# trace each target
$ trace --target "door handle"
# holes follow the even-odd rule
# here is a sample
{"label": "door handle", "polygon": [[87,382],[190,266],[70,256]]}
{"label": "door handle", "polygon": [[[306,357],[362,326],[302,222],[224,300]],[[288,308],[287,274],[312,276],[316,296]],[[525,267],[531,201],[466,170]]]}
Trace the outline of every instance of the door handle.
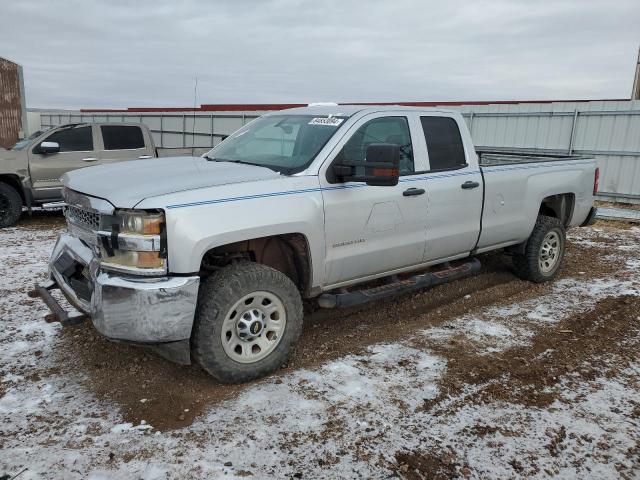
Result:
{"label": "door handle", "polygon": [[139,159],[149,159],[153,157],[150,155],[142,155],[137,158]]}
{"label": "door handle", "polygon": [[85,157],[87,158],[82,158],[82,161],[89,162],[93,162],[98,160],[98,158],[94,157]]}
{"label": "door handle", "polygon": [[407,197],[408,196],[416,196],[421,195],[425,193],[425,189],[413,188],[409,188],[403,192],[403,196]]}
{"label": "door handle", "polygon": [[476,188],[480,186],[479,182],[469,181],[465,181],[461,186],[462,189],[472,189]]}

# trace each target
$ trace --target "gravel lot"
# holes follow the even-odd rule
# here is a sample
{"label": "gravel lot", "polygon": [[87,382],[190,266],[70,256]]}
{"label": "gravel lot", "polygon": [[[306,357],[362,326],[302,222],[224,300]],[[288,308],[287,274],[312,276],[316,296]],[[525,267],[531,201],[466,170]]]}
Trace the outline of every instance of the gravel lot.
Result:
{"label": "gravel lot", "polygon": [[88,324],[65,329],[44,322],[45,306],[26,295],[36,280],[44,280],[47,260],[57,234],[64,226],[61,215],[42,213],[0,233],[0,473],[21,478],[267,478],[515,478],[639,478],[640,465],[640,227],[600,221],[594,227],[572,230],[566,259],[560,278],[552,284],[534,285],[514,278],[508,259],[499,254],[482,255],[483,270],[475,276],[414,295],[358,309],[314,312],[306,316],[303,338],[292,359],[277,375],[243,386],[226,386],[217,384],[196,367],[175,366],[142,349],[105,341]]}

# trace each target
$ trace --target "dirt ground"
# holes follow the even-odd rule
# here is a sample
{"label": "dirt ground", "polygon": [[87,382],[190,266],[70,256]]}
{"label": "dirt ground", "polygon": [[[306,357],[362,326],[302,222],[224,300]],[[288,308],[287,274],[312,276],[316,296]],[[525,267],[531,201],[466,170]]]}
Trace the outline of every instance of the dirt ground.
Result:
{"label": "dirt ground", "polygon": [[597,207],[602,207],[617,208],[635,210],[640,210],[640,204],[623,203],[619,203],[606,201],[596,201],[595,203]]}
{"label": "dirt ground", "polygon": [[[413,410],[402,398],[394,400],[403,415],[427,415],[431,418],[454,418],[474,405],[508,404],[531,411],[551,411],[567,401],[566,392],[577,390],[587,383],[624,377],[637,392],[636,404],[627,417],[637,435],[623,453],[616,472],[625,479],[640,474],[640,395],[638,377],[628,377],[627,370],[637,368],[640,337],[640,296],[627,286],[614,295],[605,295],[578,311],[536,323],[500,314],[500,324],[520,333],[503,348],[486,343],[502,332],[473,335],[460,326],[460,320],[480,311],[510,312],[514,305],[533,311],[558,292],[556,283],[533,284],[515,278],[506,254],[494,253],[480,256],[483,267],[478,274],[447,285],[360,308],[334,311],[318,310],[306,315],[302,339],[288,364],[267,381],[276,388],[302,372],[322,370],[340,358],[355,358],[368,369],[371,349],[378,345],[397,345],[421,352],[428,351],[446,365],[445,373],[433,381],[434,395],[425,395]],[[3,370],[0,399],[13,387],[12,377],[39,385],[74,371],[74,381],[90,396],[116,408],[124,424],[153,426],[154,431],[170,436],[183,435],[202,446],[208,441],[188,427],[252,389],[266,388],[264,380],[233,386],[217,384],[196,366],[175,366],[146,349],[106,341],[88,324],[57,330],[55,347],[42,368],[33,368],[44,354],[36,349],[31,362],[22,362]],[[603,278],[625,285],[630,282],[637,287],[640,230],[628,223],[600,221],[592,228],[570,235],[566,258],[558,281],[560,285],[574,281],[598,284]],[[388,455],[367,450],[365,438],[375,433],[375,426],[347,454],[396,476],[410,479],[468,477],[483,477],[482,472],[455,448],[426,449],[426,439],[413,447],[391,448]],[[513,476],[555,476],[564,470],[546,466],[567,449],[568,433],[564,425],[547,430],[548,442],[539,453],[506,461]],[[480,439],[517,437],[514,426],[479,421],[460,430],[465,435]],[[60,215],[43,213],[21,222],[22,238],[42,230],[54,231],[64,228]],[[335,409],[335,422],[330,413],[321,432],[310,438],[321,446],[347,435]],[[325,468],[341,463],[339,449],[315,466]],[[294,450],[301,437],[288,433],[280,448]],[[393,373],[396,368],[414,368],[410,360],[399,360],[384,368]],[[143,449],[132,455],[128,461],[153,457],[153,453]],[[42,308],[24,292],[23,308]],[[291,461],[293,477],[302,478],[301,464]],[[9,315],[8,306],[0,300],[0,319]],[[421,428],[412,424],[409,428],[417,437],[424,434]],[[251,469],[230,471],[237,476],[251,475]],[[0,433],[0,449],[11,442]],[[584,437],[570,440],[587,444],[594,440]],[[585,295],[585,306],[590,295],[575,289],[575,296]],[[315,397],[299,382],[306,396]],[[436,332],[436,339],[420,332]],[[565,296],[572,297],[571,288],[567,287]],[[106,416],[96,409],[95,418]],[[593,445],[604,450],[614,446]],[[69,448],[83,449],[82,443]]]}
{"label": "dirt ground", "polygon": [[[332,311],[319,310],[307,315],[304,320],[304,333],[294,355],[283,369],[281,375],[300,368],[307,368],[350,353],[358,353],[371,344],[396,341],[428,326],[440,325],[448,320],[472,311],[480,306],[484,307],[515,298],[521,300],[532,298],[549,290],[551,285],[536,285],[520,280],[512,274],[509,260],[500,254],[487,254],[480,257],[483,267],[480,274],[424,292],[354,309]],[[97,395],[109,397],[121,406],[126,421],[136,423],[144,419],[161,430],[185,427],[206,408],[237,393],[249,385],[225,385],[212,382],[209,376],[196,366],[178,366],[138,347],[110,342],[98,334],[88,322],[81,326],[63,331],[64,347],[59,350],[61,364],[73,361],[84,371],[89,373],[88,385]],[[614,274],[619,265],[610,261],[603,261],[599,251],[572,245],[560,278],[572,276],[589,265],[589,271],[595,275]],[[141,390],[155,400],[143,403],[139,402]]]}

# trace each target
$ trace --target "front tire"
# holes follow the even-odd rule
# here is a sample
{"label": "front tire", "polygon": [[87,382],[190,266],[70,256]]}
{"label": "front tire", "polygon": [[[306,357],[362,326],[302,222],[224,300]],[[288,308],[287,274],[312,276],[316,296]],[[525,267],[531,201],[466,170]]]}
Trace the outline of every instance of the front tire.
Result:
{"label": "front tire", "polygon": [[192,340],[192,352],[195,359],[208,373],[223,383],[241,383],[265,376],[277,370],[289,357],[294,345],[301,335],[303,319],[303,307],[300,293],[292,281],[283,273],[263,265],[247,262],[227,266],[206,279],[200,287]]}
{"label": "front tire", "polygon": [[524,247],[524,253],[513,254],[513,264],[516,275],[523,279],[538,283],[550,281],[556,277],[561,266],[565,251],[566,235],[564,226],[557,218],[539,215],[533,230]]}
{"label": "front tire", "polygon": [[5,183],[0,182],[0,228],[10,227],[15,225],[20,217],[22,212],[22,200],[20,194],[11,186]]}

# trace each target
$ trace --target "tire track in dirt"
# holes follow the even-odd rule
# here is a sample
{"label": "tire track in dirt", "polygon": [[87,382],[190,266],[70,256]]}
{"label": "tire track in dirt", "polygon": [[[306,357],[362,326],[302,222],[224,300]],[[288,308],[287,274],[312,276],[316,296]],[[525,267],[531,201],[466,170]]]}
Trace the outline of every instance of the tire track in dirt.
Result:
{"label": "tire track in dirt", "polygon": [[615,363],[618,369],[626,368],[631,360],[636,358],[638,341],[640,333],[640,296],[625,295],[618,297],[609,297],[599,301],[590,311],[577,313],[552,325],[538,328],[535,336],[529,344],[510,348],[491,355],[482,354],[463,341],[441,345],[430,345],[430,349],[447,360],[447,373],[442,379],[438,396],[425,402],[424,410],[435,411],[435,415],[450,414],[462,404],[447,404],[443,411],[437,409],[447,398],[459,396],[468,385],[478,386],[471,395],[464,397],[463,402],[482,402],[505,401],[530,407],[545,408],[558,399],[561,392],[553,389],[571,373],[578,382],[591,381],[602,375]]}
{"label": "tire track in dirt", "polygon": [[[471,404],[486,404],[506,402],[541,409],[547,408],[557,400],[563,401],[562,393],[577,385],[604,377],[614,377],[636,360],[640,340],[640,296],[623,295],[618,297],[609,297],[599,301],[589,311],[577,313],[553,325],[539,327],[530,344],[510,348],[496,354],[488,355],[475,351],[472,343],[461,341],[437,345],[429,344],[430,349],[447,360],[447,371],[440,381],[440,393],[437,397],[426,400],[422,409],[437,417],[456,415],[458,410]],[[440,479],[456,477],[468,470],[463,458],[458,458],[450,448],[441,452],[427,451],[398,451],[395,456],[396,463],[390,467],[401,477],[412,480],[426,478]],[[462,434],[480,437],[498,432],[509,435],[509,431],[503,432],[500,425],[476,424],[463,430]],[[565,448],[562,444],[566,437],[566,430],[564,425],[552,434],[546,448],[551,456],[556,456]],[[516,474],[524,468],[515,458],[511,464]],[[638,453],[631,450],[626,453],[631,457]],[[606,444],[595,448],[610,448]]]}
{"label": "tire track in dirt", "polygon": [[[63,347],[58,350],[61,364],[74,364],[74,368],[88,375],[85,383],[100,397],[107,397],[120,405],[125,421],[137,424],[143,419],[159,430],[180,428],[189,424],[208,407],[234,396],[255,382],[239,385],[226,385],[217,383],[197,366],[181,366],[172,364],[138,347],[110,342],[98,334],[90,324],[62,330]],[[336,310],[319,310],[306,315],[303,334],[291,359],[275,376],[286,374],[298,368],[310,368],[343,355],[360,353],[371,344],[393,341],[413,334],[418,330],[439,324],[479,306],[484,306],[527,289],[527,283],[516,279],[499,261],[500,268],[495,271],[488,269],[475,276],[427,291],[354,309]]]}
{"label": "tire track in dirt", "polygon": [[[302,368],[310,368],[344,355],[362,353],[365,348],[376,343],[398,341],[426,328],[439,325],[479,308],[507,303],[520,298],[530,298],[549,292],[552,284],[533,284],[518,279],[511,273],[509,259],[497,252],[480,256],[484,266],[479,274],[425,291],[353,309],[332,311],[322,310],[307,314],[302,337],[291,359],[275,377]],[[198,367],[174,365],[138,347],[109,342],[99,335],[89,323],[62,331],[62,344],[58,352],[60,363],[86,374],[85,383],[99,397],[105,397],[119,404],[125,421],[137,424],[143,419],[159,430],[178,428],[188,425],[207,408],[233,396],[254,383],[235,385],[218,384]],[[560,277],[574,276],[583,270],[588,270],[586,277],[599,276],[618,267],[602,260],[600,252],[588,247],[569,245],[569,252]]]}

